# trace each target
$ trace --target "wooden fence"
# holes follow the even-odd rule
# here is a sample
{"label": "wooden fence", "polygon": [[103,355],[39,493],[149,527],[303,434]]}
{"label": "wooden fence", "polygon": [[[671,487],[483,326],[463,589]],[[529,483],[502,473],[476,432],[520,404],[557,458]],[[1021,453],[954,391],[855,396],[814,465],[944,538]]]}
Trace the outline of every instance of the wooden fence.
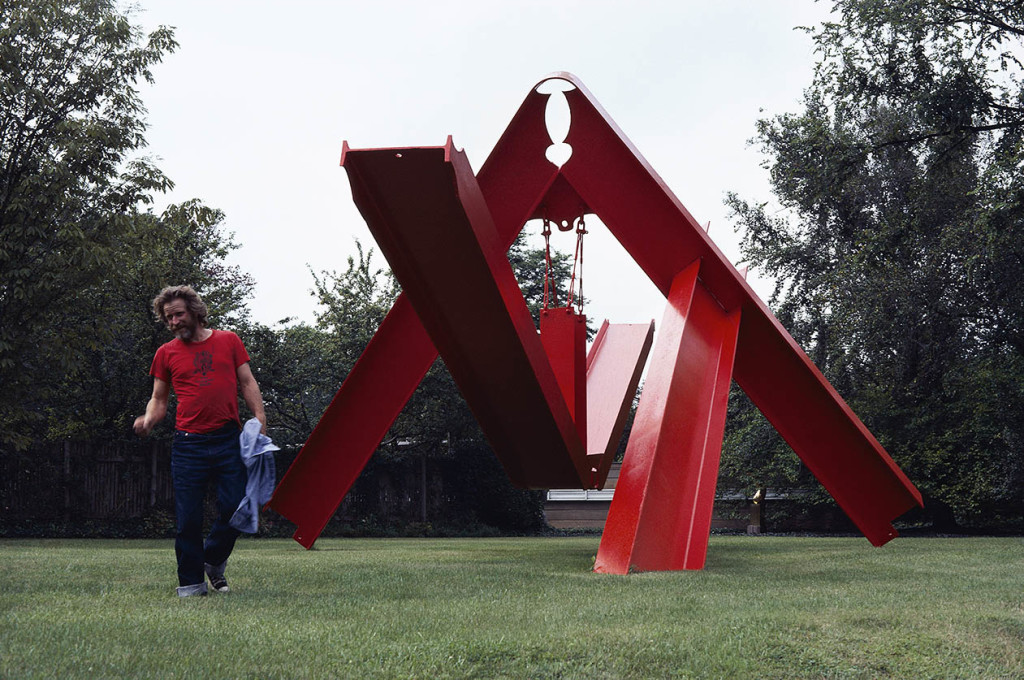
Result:
{"label": "wooden fence", "polygon": [[6,453],[0,456],[0,504],[5,520],[129,519],[141,517],[155,509],[173,509],[173,496],[170,473],[170,442],[153,441],[136,444],[101,444],[86,442],[64,442],[21,453]]}
{"label": "wooden fence", "polygon": [[[173,530],[174,511],[169,441],[152,440],[120,443],[64,442],[18,453],[0,451],[0,535],[103,535],[162,536]],[[513,532],[536,530],[546,522],[556,528],[601,528],[607,513],[616,470],[606,491],[554,490],[547,494],[513,489],[493,454],[482,446],[461,451],[453,457],[432,460],[414,454],[390,459],[375,455],[333,516],[324,535],[384,532],[405,527],[490,527]],[[793,505],[794,497],[769,497],[764,505],[767,518],[745,498],[721,498],[716,501],[715,527],[737,530],[806,531],[853,531],[853,527],[837,507]],[[294,527],[271,510],[265,513],[261,530],[288,536]],[[298,450],[276,452],[278,480],[284,475]]]}
{"label": "wooden fence", "polygon": [[[170,441],[153,440],[142,442],[107,443],[69,442],[39,447],[22,453],[0,452],[0,535],[94,535],[98,526],[120,527],[122,535],[164,535],[173,524],[174,504],[170,465]],[[482,525],[510,531],[527,530],[542,522],[542,498],[532,496],[537,493],[512,489],[490,449],[468,449],[454,457],[430,460],[417,454],[386,458],[375,456],[335,512],[327,531],[348,532],[400,531],[408,525],[463,526]],[[273,511],[267,511],[261,529],[290,533],[293,527]],[[282,450],[275,454],[278,482],[297,455],[298,450]],[[208,518],[214,504],[208,501]]]}

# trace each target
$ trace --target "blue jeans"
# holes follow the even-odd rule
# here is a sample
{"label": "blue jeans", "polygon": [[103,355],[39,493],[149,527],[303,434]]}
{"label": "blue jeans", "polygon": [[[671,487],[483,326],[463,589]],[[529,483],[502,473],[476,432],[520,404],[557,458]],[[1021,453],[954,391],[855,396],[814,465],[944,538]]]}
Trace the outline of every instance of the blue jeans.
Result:
{"label": "blue jeans", "polygon": [[[229,525],[229,521],[245,494],[246,471],[240,456],[239,431],[237,424],[231,423],[211,433],[197,434],[175,431],[172,447],[171,468],[175,499],[177,526],[175,548],[178,565],[179,585],[184,586],[205,583],[204,563],[217,566],[226,562],[240,532]],[[216,481],[217,517],[204,544],[203,537],[203,508],[207,487],[211,480]]]}

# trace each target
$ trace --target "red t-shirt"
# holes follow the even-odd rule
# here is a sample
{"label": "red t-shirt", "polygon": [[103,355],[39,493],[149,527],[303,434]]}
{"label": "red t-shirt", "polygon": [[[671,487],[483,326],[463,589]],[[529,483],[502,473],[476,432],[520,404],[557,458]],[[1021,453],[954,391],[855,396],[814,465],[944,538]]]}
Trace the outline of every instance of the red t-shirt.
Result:
{"label": "red t-shirt", "polygon": [[149,375],[170,383],[177,398],[176,429],[192,433],[209,433],[231,422],[240,423],[237,395],[237,368],[250,360],[242,342],[236,334],[228,331],[213,330],[211,336],[202,342],[185,342],[177,338],[161,346],[155,354]]}

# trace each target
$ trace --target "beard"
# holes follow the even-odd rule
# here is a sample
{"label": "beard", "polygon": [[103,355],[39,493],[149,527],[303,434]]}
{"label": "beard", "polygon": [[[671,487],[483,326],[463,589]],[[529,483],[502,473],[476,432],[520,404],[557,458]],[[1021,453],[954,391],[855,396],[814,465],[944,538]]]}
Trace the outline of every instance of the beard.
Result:
{"label": "beard", "polygon": [[197,328],[197,324],[193,323],[184,323],[173,329],[175,337],[185,342],[191,341],[195,336]]}

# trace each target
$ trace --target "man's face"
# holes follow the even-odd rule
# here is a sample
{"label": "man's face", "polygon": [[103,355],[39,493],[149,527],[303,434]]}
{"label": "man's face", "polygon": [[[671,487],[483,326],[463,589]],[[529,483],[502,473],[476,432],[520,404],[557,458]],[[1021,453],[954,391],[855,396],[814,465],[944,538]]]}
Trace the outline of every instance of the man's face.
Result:
{"label": "man's face", "polygon": [[187,309],[185,302],[180,299],[175,299],[164,305],[164,313],[168,327],[179,339],[187,342],[193,338],[197,329],[197,323],[195,318]]}

